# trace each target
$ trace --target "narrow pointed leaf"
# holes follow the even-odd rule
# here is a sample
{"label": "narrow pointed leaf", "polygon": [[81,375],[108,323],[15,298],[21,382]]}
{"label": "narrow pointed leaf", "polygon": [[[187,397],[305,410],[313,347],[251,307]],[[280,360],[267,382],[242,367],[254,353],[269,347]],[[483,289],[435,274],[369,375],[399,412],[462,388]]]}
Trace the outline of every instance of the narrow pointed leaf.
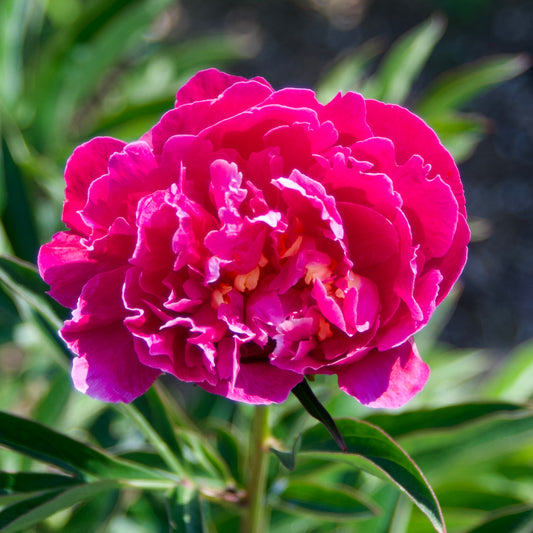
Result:
{"label": "narrow pointed leaf", "polygon": [[382,429],[394,439],[414,432],[453,428],[464,424],[478,421],[486,417],[507,412],[514,412],[523,408],[519,405],[508,403],[500,402],[498,403],[476,403],[455,405],[434,409],[427,409],[390,415],[386,414],[376,414],[369,416],[366,420]]}
{"label": "narrow pointed leaf", "polygon": [[492,491],[481,483],[477,486],[470,484],[463,484],[456,480],[447,486],[439,486],[439,500],[443,508],[457,508],[488,511],[492,511],[496,509],[523,504],[523,500],[514,495],[503,492],[497,493]]}
{"label": "narrow pointed leaf", "polygon": [[43,294],[32,290],[16,279],[19,268],[23,268],[24,263],[17,259],[6,256],[0,256],[0,281],[5,287],[8,292],[21,298],[25,301],[35,310],[55,329],[60,329],[62,325],[62,321],[57,316],[49,299]]}
{"label": "narrow pointed leaf", "polygon": [[337,520],[359,518],[366,518],[376,515],[379,511],[375,504],[367,497],[350,488],[341,485],[330,486],[299,480],[289,480],[288,484],[278,496],[279,500],[276,506],[288,511],[293,511],[324,518]]}
{"label": "narrow pointed leaf", "polygon": [[203,515],[202,504],[198,490],[187,487],[179,486],[172,492],[167,501],[169,520],[169,530],[173,533],[202,533],[207,531],[204,521]]}
{"label": "narrow pointed leaf", "polygon": [[409,497],[421,510],[428,517],[436,531],[445,532],[444,522],[439,504],[432,489],[418,467],[400,446],[380,429],[364,421],[342,419],[337,422],[344,439],[347,449],[345,453],[340,452],[329,436],[327,430],[321,425],[317,425],[304,432],[301,436],[298,457],[310,455],[315,457],[346,462],[393,483]]}
{"label": "narrow pointed leaf", "polygon": [[533,437],[533,410],[521,410],[505,412],[482,418],[474,423],[447,429],[446,431],[437,431],[422,435],[418,434],[406,435],[402,440],[402,445],[409,450],[410,454],[425,471],[431,471],[433,476],[441,476],[446,477],[457,474],[453,467],[464,469],[477,468],[481,464],[487,465],[487,459],[508,454],[526,445],[530,444]]}
{"label": "narrow pointed leaf", "polygon": [[23,531],[32,526],[42,521],[53,514],[59,511],[70,507],[77,503],[84,501],[103,491],[113,490],[119,486],[118,482],[109,480],[87,483],[65,490],[58,489],[50,491],[14,504],[6,508],[0,512],[0,533],[14,533],[18,531]]}
{"label": "narrow pointed leaf", "polygon": [[508,509],[491,518],[480,525],[468,531],[468,533],[529,533],[533,530],[533,508],[522,506]]}
{"label": "narrow pointed leaf", "polygon": [[12,278],[14,282],[25,287],[29,290],[36,293],[42,293],[48,290],[48,286],[39,276],[37,267],[31,263],[14,256],[4,255],[0,255],[0,267]]}
{"label": "narrow pointed leaf", "polygon": [[294,448],[288,451],[276,449],[271,447],[270,450],[279,460],[284,467],[291,471],[295,469],[295,455]]}
{"label": "narrow pointed leaf", "polygon": [[503,400],[521,402],[525,401],[533,395],[533,339],[520,345],[508,355],[503,363],[485,386],[484,392],[487,397],[496,398]]}
{"label": "narrow pointed leaf", "polygon": [[489,126],[490,122],[486,119],[478,115],[446,111],[444,114],[436,114],[425,117],[429,125],[435,130],[444,146],[450,151],[455,160],[459,163],[469,158],[472,154],[479,143],[490,130]]}
{"label": "narrow pointed leaf", "polygon": [[309,414],[323,424],[341,450],[345,451],[346,447],[343,438],[336,425],[333,419],[326,409],[317,398],[312,391],[306,379],[304,379],[291,390],[301,403],[303,407],[307,410]]}
{"label": "narrow pointed leaf", "polygon": [[5,138],[1,136],[0,143],[0,179],[4,182],[1,186],[6,197],[3,201],[7,200],[0,214],[2,223],[10,243],[16,255],[27,260],[32,260],[38,248],[39,242],[37,235],[34,213],[30,196],[31,189],[27,185],[20,169],[14,159]]}
{"label": "narrow pointed leaf", "polygon": [[35,459],[49,463],[71,472],[82,473],[105,479],[176,479],[171,474],[146,468],[124,460],[120,460],[76,440],[56,432],[47,427],[32,421],[6,413],[0,412],[0,444],[25,454]]}
{"label": "narrow pointed leaf", "polygon": [[9,472],[0,472],[0,491],[15,492],[30,492],[42,490],[49,490],[55,488],[67,488],[81,483],[82,481],[73,477],[57,474],[46,473],[24,472],[11,473]]}
{"label": "narrow pointed leaf", "polygon": [[410,93],[412,85],[426,63],[433,49],[444,33],[446,22],[441,15],[433,15],[427,20],[403,35],[394,43],[383,61],[374,81],[375,85],[378,90],[377,98],[387,102],[402,104]]}
{"label": "narrow pointed leaf", "polygon": [[378,39],[374,38],[364,43],[353,50],[349,55],[345,57],[332,67],[320,80],[316,88],[317,97],[322,102],[329,102],[339,91],[344,93],[348,91],[357,89],[366,73],[370,63],[383,49],[382,43]]}
{"label": "narrow pointed leaf", "polygon": [[430,87],[419,101],[415,111],[425,117],[461,108],[473,99],[491,88],[524,72],[531,65],[528,56],[524,54],[517,55],[499,55],[487,57],[446,73]]}
{"label": "narrow pointed leaf", "polygon": [[180,464],[185,463],[184,454],[188,454],[188,464],[197,467],[198,474],[224,479],[228,482],[232,482],[232,477],[224,460],[217,452],[206,437],[188,420],[183,417],[174,423],[176,416],[172,416],[173,404],[168,398],[161,387],[152,387],[149,391],[132,404],[143,413],[146,424],[150,425],[166,445],[167,453],[171,453]]}

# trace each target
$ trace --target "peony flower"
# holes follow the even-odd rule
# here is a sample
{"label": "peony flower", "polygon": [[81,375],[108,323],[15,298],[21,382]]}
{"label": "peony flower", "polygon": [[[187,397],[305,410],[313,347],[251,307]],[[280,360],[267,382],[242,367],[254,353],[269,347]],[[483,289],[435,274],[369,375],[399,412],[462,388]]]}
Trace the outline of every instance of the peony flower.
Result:
{"label": "peony flower", "polygon": [[63,221],[70,230],[60,232],[41,248],[38,261],[41,275],[50,286],[51,297],[74,311],[59,333],[75,354],[72,373],[76,388],[100,400],[129,402],[146,391],[162,372],[234,400],[258,404],[284,401],[290,392],[306,375],[337,374],[340,389],[371,407],[399,407],[421,390],[430,372],[413,343],[413,334],[423,327],[458,277],[465,263],[469,237],[462,184],[455,163],[426,123],[402,107],[365,99],[351,91],[322,105],[311,90],[291,88],[274,91],[262,77],[249,80],[210,69],[197,74],[178,92],[175,106],[138,142],[127,143],[108,137],[95,138],[77,148],[67,162]]}

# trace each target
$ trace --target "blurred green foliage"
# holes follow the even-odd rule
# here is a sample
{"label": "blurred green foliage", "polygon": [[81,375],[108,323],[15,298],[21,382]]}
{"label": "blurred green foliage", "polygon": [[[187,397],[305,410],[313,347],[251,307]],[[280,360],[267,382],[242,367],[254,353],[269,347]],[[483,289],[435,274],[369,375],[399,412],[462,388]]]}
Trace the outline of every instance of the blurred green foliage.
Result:
{"label": "blurred green foliage", "polygon": [[[32,264],[38,247],[58,228],[63,191],[62,166],[75,145],[97,134],[110,134],[129,140],[137,138],[172,105],[176,88],[199,69],[247,57],[242,43],[225,34],[175,41],[168,32],[179,18],[179,5],[171,0],[1,0],[0,9],[0,389],[0,531],[136,533],[182,531],[234,533],[238,526],[246,474],[246,436],[240,432],[250,424],[253,409],[191,387],[164,381],[130,406],[108,406],[73,391],[68,373],[69,355],[55,333],[66,313],[44,294],[45,288]],[[337,391],[330,377],[317,377],[312,389],[334,418],[350,417],[368,422],[342,421],[341,428],[361,441],[370,435],[377,442],[365,449],[349,443],[350,458],[341,456],[334,448],[319,448],[321,430],[293,397],[272,411],[273,434],[268,497],[273,509],[270,531],[318,533],[413,533],[429,531],[428,515],[439,528],[436,508],[422,512],[419,507],[432,501],[425,483],[395,442],[418,464],[438,497],[450,532],[533,531],[533,410],[533,343],[525,344],[506,354],[454,349],[436,342],[460,292],[455,290],[416,341],[433,371],[426,389],[402,411],[375,413]],[[383,51],[377,39],[361,45],[329,71],[317,88],[321,99],[328,99],[340,90],[361,90],[366,96],[409,105],[427,119],[459,161],[469,156],[488,128],[485,118],[463,112],[470,101],[492,87],[522,72],[529,64],[524,56],[493,56],[448,73],[414,95],[413,87],[445,29],[445,19],[436,15],[400,38],[384,55],[376,69],[375,61]],[[383,428],[394,441],[372,426]]]}

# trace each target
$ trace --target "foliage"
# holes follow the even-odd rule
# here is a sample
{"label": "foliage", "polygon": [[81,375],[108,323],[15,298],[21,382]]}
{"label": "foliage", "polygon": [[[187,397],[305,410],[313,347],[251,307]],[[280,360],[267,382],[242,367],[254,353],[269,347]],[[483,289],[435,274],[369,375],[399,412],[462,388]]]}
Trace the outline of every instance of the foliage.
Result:
{"label": "foliage", "polygon": [[[246,501],[248,444],[242,430],[251,426],[253,409],[175,382],[163,381],[130,406],[110,406],[73,392],[68,374],[69,356],[56,332],[65,315],[46,294],[33,264],[37,246],[56,229],[62,194],[61,164],[76,143],[102,132],[133,140],[169,106],[181,81],[200,68],[244,57],[243,50],[224,34],[174,44],[157,30],[174,9],[170,0],[44,2],[40,0],[3,0],[0,6],[0,253],[0,476],[0,532],[132,532],[186,531],[235,532]],[[362,407],[346,394],[332,395],[331,378],[321,377],[311,384],[314,394],[300,390],[299,399],[333,433],[340,430],[344,453],[321,423],[314,422],[295,396],[270,411],[270,453],[266,456],[267,500],[272,508],[271,532],[401,532],[444,531],[444,519],[449,531],[526,531],[532,524],[533,413],[531,409],[533,344],[528,343],[507,354],[447,348],[435,341],[454,304],[457,290],[417,341],[433,372],[426,389],[401,412],[376,412]],[[395,42],[371,77],[369,66],[380,50],[375,40],[359,47],[326,75],[318,88],[325,99],[338,90],[359,89],[369,96],[403,104],[444,30],[444,20],[433,17]],[[527,68],[523,56],[489,57],[445,75],[416,97],[414,106],[438,132],[459,159],[469,156],[486,129],[485,119],[461,111],[472,98]],[[321,403],[336,422],[326,420]]]}

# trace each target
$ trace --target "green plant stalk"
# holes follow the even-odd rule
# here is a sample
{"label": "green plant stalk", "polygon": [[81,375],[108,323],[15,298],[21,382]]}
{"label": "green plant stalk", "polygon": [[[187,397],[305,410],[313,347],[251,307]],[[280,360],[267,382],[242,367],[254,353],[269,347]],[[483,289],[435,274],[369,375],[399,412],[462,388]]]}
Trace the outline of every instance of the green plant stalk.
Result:
{"label": "green plant stalk", "polygon": [[248,465],[247,490],[248,494],[247,503],[247,507],[241,523],[241,533],[264,533],[267,529],[268,518],[266,500],[266,485],[269,457],[269,453],[267,445],[270,434],[268,423],[268,406],[256,406],[254,409],[254,415],[251,426]]}

